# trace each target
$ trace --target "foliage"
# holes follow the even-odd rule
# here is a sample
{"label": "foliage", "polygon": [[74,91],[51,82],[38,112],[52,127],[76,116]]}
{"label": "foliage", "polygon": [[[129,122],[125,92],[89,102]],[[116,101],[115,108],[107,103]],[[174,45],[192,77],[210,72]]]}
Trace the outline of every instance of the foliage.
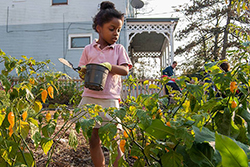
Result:
{"label": "foliage", "polygon": [[[0,93],[0,162],[0,167],[15,166],[37,166],[32,152],[26,140],[26,139],[29,134],[35,147],[36,148],[40,147],[43,149],[44,153],[48,155],[48,160],[47,165],[50,161],[56,144],[61,136],[58,136],[59,132],[64,130],[64,133],[73,123],[69,122],[69,118],[71,111],[64,105],[60,106],[56,105],[58,111],[51,115],[49,111],[44,111],[42,103],[37,99],[41,99],[44,103],[48,97],[52,99],[54,98],[54,90],[58,91],[55,85],[60,77],[64,76],[66,75],[59,72],[54,72],[46,69],[51,61],[37,62],[32,58],[28,58],[22,55],[23,59],[17,59],[13,57],[5,55],[5,53],[0,50],[1,63],[4,68],[1,72],[0,77],[1,88]],[[57,124],[57,120],[60,115],[65,121],[65,122],[62,128],[56,134],[55,131]],[[18,78],[11,77],[15,72]]]}
{"label": "foliage", "polygon": [[[54,87],[56,91],[55,90],[54,97],[52,98],[50,97],[46,98],[46,100],[45,104],[47,104],[47,106],[52,106],[55,104],[65,104],[67,105],[72,103],[71,101],[75,98],[81,98],[80,93],[84,92],[82,91],[78,91],[83,88],[79,87],[77,87],[77,85],[74,81],[67,79],[63,80],[59,80],[59,81],[54,83]],[[33,93],[36,94],[39,92],[42,87],[42,85],[41,85],[34,89]],[[79,99],[75,99],[74,103],[78,103],[80,102]],[[42,101],[41,96],[38,96],[36,99]]]}
{"label": "foliage", "polygon": [[249,10],[247,6],[249,6],[249,1],[223,0],[209,0],[203,1],[191,0],[191,2],[182,6],[181,8],[176,8],[175,11],[183,13],[187,25],[182,28],[177,34],[175,40],[183,41],[184,45],[178,48],[175,53],[177,55],[182,55],[186,61],[182,65],[182,70],[186,73],[191,73],[198,70],[202,68],[204,63],[213,60],[217,61],[221,59],[233,59],[237,60],[240,56],[237,54],[232,55],[227,55],[227,51],[235,50],[235,48],[239,48],[242,46],[240,44],[245,41],[249,41],[250,38],[248,33],[249,31]]}
{"label": "foliage", "polygon": [[[150,78],[158,78],[156,77],[160,76],[160,69],[154,68],[160,64],[159,59],[153,58],[138,58],[138,62],[134,64],[133,71],[133,75],[137,78],[141,79]],[[150,70],[150,74],[149,72]]]}
{"label": "foliage", "polygon": [[[207,78],[202,74],[204,81],[193,77],[194,84],[189,83],[190,79],[183,76],[175,80],[182,89],[181,93],[168,89],[172,96],[159,96],[163,88],[145,81],[142,83],[146,88],[159,90],[154,94],[146,93],[133,97],[129,92],[127,98],[122,100],[119,108],[104,108],[94,104],[90,104],[71,110],[65,105],[55,104],[56,112],[52,113],[44,109],[42,104],[49,100],[54,98],[59,90],[56,84],[59,78],[65,74],[58,72],[53,72],[45,69],[50,61],[38,62],[31,58],[16,59],[1,52],[1,63],[5,66],[0,75],[1,87],[0,98],[0,166],[36,166],[35,159],[26,139],[29,135],[36,149],[40,147],[48,157],[47,166],[49,165],[57,143],[67,130],[71,128],[69,145],[75,149],[78,142],[74,132],[81,133],[88,139],[95,124],[103,122],[98,113],[103,112],[110,115],[113,119],[99,129],[99,135],[103,145],[109,149],[111,167],[117,155],[117,140],[120,140],[120,147],[124,152],[124,158],[120,159],[119,166],[129,166],[127,159],[134,159],[133,166],[154,166],[158,167],[175,166],[249,166],[250,144],[250,109],[249,105],[250,99],[250,66],[247,61],[248,57],[246,53],[250,47],[248,43],[243,43],[241,50],[232,51],[240,55],[238,61],[230,72],[223,73],[218,66],[222,61],[209,62],[205,64],[205,70],[212,82],[205,82]],[[129,76],[123,84],[131,89],[138,86],[138,80]],[[55,131],[58,117],[63,118],[64,122],[59,131]],[[76,92],[71,101],[78,104],[81,92]],[[122,124],[123,132],[117,137],[118,130],[115,124]],[[164,85],[170,80],[166,77],[156,81]],[[10,77],[16,71],[18,78]],[[75,132],[72,127],[75,122]],[[84,116],[88,113],[89,117]]]}
{"label": "foliage", "polygon": [[[247,62],[247,56],[243,55],[240,60],[230,72],[223,73],[218,66],[222,61],[207,63],[205,67],[206,72],[210,71],[210,76],[212,83],[201,84],[203,81],[193,78],[195,84],[184,82],[190,80],[185,77],[181,77],[176,81],[182,89],[181,94],[174,91],[170,92],[175,95],[170,100],[169,96],[159,96],[162,89],[155,85],[148,85],[147,80],[143,84],[151,88],[158,89],[158,92],[153,94],[141,94],[137,97],[129,96],[121,102],[121,106],[119,109],[115,108],[101,109],[95,105],[89,106],[88,111],[93,114],[91,119],[84,119],[77,123],[76,130],[82,129],[84,135],[88,138],[94,124],[101,121],[96,112],[103,111],[115,118],[99,130],[100,138],[105,147],[109,149],[111,156],[110,165],[114,162],[114,158],[117,154],[117,148],[115,138],[117,131],[115,124],[120,123],[123,127],[124,132],[120,136],[120,146],[124,153],[125,160],[120,160],[120,166],[130,166],[126,160],[130,158],[135,160],[133,166],[211,166],[248,166],[250,148],[249,150],[250,110],[249,106],[250,98],[250,66]],[[129,87],[137,86],[137,79],[130,77],[123,83]],[[169,79],[163,78],[158,81],[165,85]],[[117,116],[122,122],[117,121]],[[217,89],[211,89],[214,85]]]}

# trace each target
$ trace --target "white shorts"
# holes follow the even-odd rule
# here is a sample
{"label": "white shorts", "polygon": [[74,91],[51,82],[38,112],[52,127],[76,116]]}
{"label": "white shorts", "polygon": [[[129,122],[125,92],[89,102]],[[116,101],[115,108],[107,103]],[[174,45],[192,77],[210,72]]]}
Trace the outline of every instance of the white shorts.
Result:
{"label": "white shorts", "polygon": [[[78,106],[79,108],[84,105],[87,104],[96,104],[102,106],[104,108],[114,107],[119,108],[119,101],[115,99],[102,99],[90,97],[83,96]],[[94,128],[99,128],[103,126],[113,119],[109,114],[105,114],[104,112],[98,112],[99,116],[103,119],[103,121],[100,126],[100,124],[96,123]],[[75,114],[78,115],[78,118],[83,116],[83,114],[86,118],[90,117],[88,113],[79,111],[82,113],[78,114],[80,113]],[[122,126],[123,125],[119,124],[117,126],[118,129],[122,130]],[[116,118],[118,122],[120,122],[122,121],[118,118]],[[82,119],[84,118],[79,118]]]}

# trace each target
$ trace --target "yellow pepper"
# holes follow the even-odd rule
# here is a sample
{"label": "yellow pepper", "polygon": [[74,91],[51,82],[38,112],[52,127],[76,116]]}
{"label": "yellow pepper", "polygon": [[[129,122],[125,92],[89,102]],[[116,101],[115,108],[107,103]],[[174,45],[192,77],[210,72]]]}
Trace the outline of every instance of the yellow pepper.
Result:
{"label": "yellow pepper", "polygon": [[230,90],[233,94],[237,88],[236,84],[238,84],[234,81],[230,83]]}
{"label": "yellow pepper", "polygon": [[120,143],[120,148],[123,153],[125,152],[125,148],[124,147],[126,143],[126,141],[125,140],[121,140]]}
{"label": "yellow pepper", "polygon": [[10,112],[8,115],[8,122],[10,123],[10,127],[14,127],[15,117],[13,113],[14,112]]}
{"label": "yellow pepper", "polygon": [[46,119],[48,123],[51,119],[51,113],[49,111],[46,115]]}
{"label": "yellow pepper", "polygon": [[27,117],[28,114],[27,111],[24,111],[22,115],[23,121],[25,121]]}
{"label": "yellow pepper", "polygon": [[232,107],[233,109],[237,107],[237,103],[234,101],[232,101],[231,105],[231,109]]}

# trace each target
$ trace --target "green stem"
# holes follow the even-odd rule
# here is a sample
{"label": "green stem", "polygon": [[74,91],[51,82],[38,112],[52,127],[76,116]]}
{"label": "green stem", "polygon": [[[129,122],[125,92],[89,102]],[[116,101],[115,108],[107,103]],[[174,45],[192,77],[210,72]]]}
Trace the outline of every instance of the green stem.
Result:
{"label": "green stem", "polygon": [[173,112],[172,119],[174,117],[177,112],[180,108],[187,98],[187,94],[189,93],[186,93],[185,96],[184,100],[182,101],[175,112],[174,114]]}
{"label": "green stem", "polygon": [[[28,166],[28,164],[23,152],[20,147],[19,144],[18,145],[18,149],[20,150],[26,165]],[[17,142],[14,136],[15,135],[12,135],[13,139],[14,139],[15,143],[19,143],[20,142]]]}
{"label": "green stem", "polygon": [[[20,135],[22,141],[25,145],[25,146],[29,151],[32,157],[34,162],[35,162],[35,160],[33,153],[26,142],[24,138]],[[35,163],[35,167],[36,167],[36,163]]]}
{"label": "green stem", "polygon": [[[46,167],[48,166],[54,152],[55,147],[59,141],[69,128],[77,121],[78,121],[77,119],[73,121],[70,123],[70,124],[65,130],[61,136],[59,136],[59,137],[55,143],[53,145],[52,149],[49,154],[48,159],[46,163]],[[53,141],[57,136],[64,128],[69,121],[68,119],[63,125],[54,136],[52,139]],[[75,116],[71,119],[75,118],[80,114],[82,113],[80,112],[79,111],[78,115]],[[86,114],[85,112],[84,116]]]}
{"label": "green stem", "polygon": [[[62,134],[53,145],[52,149],[49,155],[48,159],[46,163],[46,167],[48,167],[50,161],[54,152],[55,148],[55,147],[60,140],[64,135],[66,132],[71,126],[74,122],[72,122],[65,130]],[[55,135],[53,139],[56,137]],[[66,121],[67,123],[69,122],[67,121]],[[62,129],[63,128],[59,129],[62,130]]]}

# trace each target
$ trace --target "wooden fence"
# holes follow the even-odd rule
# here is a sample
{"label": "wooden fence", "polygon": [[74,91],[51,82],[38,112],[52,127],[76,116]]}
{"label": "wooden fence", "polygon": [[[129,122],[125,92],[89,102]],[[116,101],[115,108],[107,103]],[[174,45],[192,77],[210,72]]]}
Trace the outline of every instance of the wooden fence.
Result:
{"label": "wooden fence", "polygon": [[[136,86],[132,86],[130,87],[123,84],[121,94],[121,98],[126,98],[129,94],[130,91],[130,95],[136,97],[141,94],[152,94],[160,91],[159,89],[155,89],[151,88],[149,90],[149,85],[153,84],[158,86],[159,88],[163,88],[162,87],[161,83],[156,80],[152,79],[146,79],[148,80],[148,84],[143,85],[143,82],[147,80],[138,80],[136,84]],[[83,81],[80,79],[59,79],[58,82],[58,86],[69,86],[70,84],[74,85],[77,89],[82,90],[83,88]],[[160,92],[160,96],[163,96],[165,93],[164,87]],[[18,80],[16,79],[14,79],[12,85],[14,85],[18,83]],[[72,84],[73,83],[75,84]]]}
{"label": "wooden fence", "polygon": [[[122,98],[126,98],[129,92],[129,88],[130,90],[130,95],[136,97],[141,94],[151,94],[156,93],[160,91],[159,89],[149,88],[149,85],[153,84],[158,86],[160,88],[162,88],[162,87],[161,83],[156,80],[152,79],[146,79],[149,81],[148,84],[143,85],[144,81],[147,81],[145,80],[138,80],[136,84],[136,86],[133,86],[129,87],[123,84],[123,87],[121,92],[121,96]],[[164,88],[161,90],[160,95],[161,96],[165,95],[165,90]]]}

